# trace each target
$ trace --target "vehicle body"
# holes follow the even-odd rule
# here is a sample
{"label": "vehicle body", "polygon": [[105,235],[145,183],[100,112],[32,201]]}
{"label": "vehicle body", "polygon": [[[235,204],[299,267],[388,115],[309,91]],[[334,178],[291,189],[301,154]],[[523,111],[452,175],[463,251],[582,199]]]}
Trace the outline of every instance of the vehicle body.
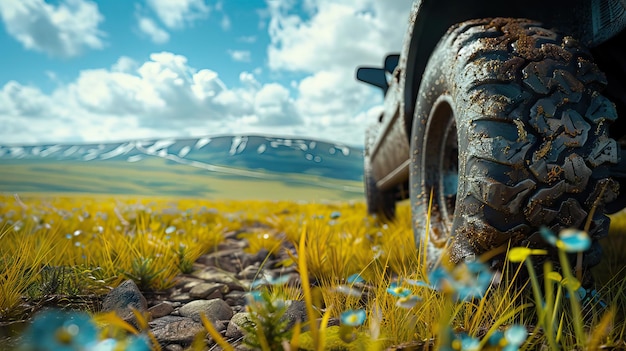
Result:
{"label": "vehicle body", "polygon": [[[622,118],[609,118],[610,129],[594,143],[604,143],[602,151],[599,146],[585,145],[587,154],[604,153],[597,163],[585,155],[586,166],[578,161],[568,163],[577,173],[580,167],[590,171],[593,179],[602,177],[598,204],[581,204],[578,215],[592,215],[596,208],[602,212],[615,212],[626,207],[626,191],[618,192],[616,184],[607,185],[606,179],[611,179],[626,190],[626,165],[622,153],[626,132],[626,0],[570,0],[507,2],[488,0],[447,1],[431,0],[417,0],[411,12],[408,29],[401,52],[387,56],[383,68],[361,67],[357,72],[357,79],[381,88],[385,95],[383,111],[378,121],[367,130],[365,144],[365,179],[369,212],[393,217],[395,201],[410,198],[411,202],[416,240],[422,240],[429,235],[431,241],[448,241],[457,235],[457,217],[466,216],[463,200],[456,196],[457,192],[466,195],[478,186],[470,178],[471,171],[457,148],[465,148],[468,126],[475,127],[476,120],[459,123],[463,111],[450,111],[454,115],[447,124],[439,126],[435,114],[448,112],[435,111],[421,123],[431,125],[426,131],[420,130],[416,115],[416,104],[423,98],[419,96],[433,50],[438,52],[436,59],[446,56],[440,40],[453,42],[452,36],[461,34],[460,27],[475,20],[496,18],[529,19],[566,36],[560,39],[563,43],[575,41],[576,50],[590,50],[597,66],[606,76],[606,88],[601,93],[613,102],[616,113]],[[452,254],[453,262],[479,255],[501,243],[488,243],[479,245],[461,243],[456,246],[462,247]],[[527,207],[525,214],[530,230],[526,228],[516,244],[533,243],[541,223],[537,220],[547,212],[533,214]],[[553,141],[551,136],[535,135],[538,140],[528,153],[526,163],[538,162],[536,155],[540,146]],[[434,234],[424,234],[425,228],[419,224],[432,195],[431,230]],[[427,142],[441,145],[432,150],[441,152],[437,160],[428,160],[429,156],[422,156],[420,145]],[[533,200],[521,198],[542,191],[539,186],[532,185],[520,190],[513,203]],[[527,129],[533,120],[526,117],[509,124],[514,127],[524,124]],[[597,220],[599,232],[608,230],[608,221]],[[473,150],[486,142],[469,140],[469,148]],[[456,110],[455,102],[450,102],[449,97],[443,102],[447,109]],[[509,211],[516,215],[509,205],[501,204],[506,209],[495,215],[500,216]],[[432,176],[428,175],[431,166],[444,170]],[[591,106],[595,103],[596,92],[589,92]],[[444,167],[451,173],[458,172],[457,179],[447,176]],[[476,218],[480,220],[492,216],[486,211]],[[553,182],[544,187],[544,192],[556,187]],[[564,228],[566,221],[561,218],[561,223],[552,229]],[[518,185],[504,182],[495,185],[513,187]],[[606,124],[603,120],[594,125],[598,129]],[[527,68],[518,79],[526,80]],[[457,34],[446,31],[456,25]],[[567,130],[569,121],[557,127]],[[558,201],[570,201],[566,193]],[[514,233],[513,229],[503,224],[506,232]],[[485,33],[489,25],[483,23],[481,29]],[[442,102],[435,102],[432,111]],[[570,144],[565,143],[561,149],[568,148]],[[444,96],[448,93],[444,89],[440,94]],[[603,80],[603,76],[597,75],[597,80]],[[529,156],[533,149],[536,156]],[[581,188],[571,192],[580,193]],[[486,176],[479,181],[485,183]],[[456,188],[452,195],[450,188]]]}

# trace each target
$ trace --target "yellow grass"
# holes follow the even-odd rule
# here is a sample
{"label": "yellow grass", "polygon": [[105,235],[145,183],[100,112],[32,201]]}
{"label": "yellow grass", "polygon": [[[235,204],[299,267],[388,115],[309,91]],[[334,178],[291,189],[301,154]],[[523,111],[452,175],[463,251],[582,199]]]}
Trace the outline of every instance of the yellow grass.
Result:
{"label": "yellow grass", "polygon": [[[192,262],[201,255],[214,249],[228,232],[242,231],[239,237],[251,242],[250,251],[265,249],[276,252],[279,243],[297,252],[285,265],[298,265],[304,281],[314,282],[319,289],[280,287],[285,299],[305,299],[310,306],[309,314],[324,318],[336,317],[347,308],[365,309],[368,317],[364,326],[358,329],[358,343],[346,344],[340,340],[336,328],[324,328],[324,320],[308,332],[298,330],[299,341],[291,339],[290,345],[302,343],[316,349],[338,345],[349,348],[365,345],[373,349],[409,342],[432,346],[440,336],[443,320],[455,330],[474,336],[489,335],[513,323],[526,324],[531,332],[536,319],[531,295],[506,282],[492,287],[485,298],[465,303],[451,303],[441,294],[424,287],[406,286],[423,301],[410,309],[399,307],[395,298],[386,291],[390,283],[399,279],[427,280],[424,257],[417,251],[411,227],[410,209],[407,203],[400,204],[396,221],[384,223],[366,215],[365,205],[361,201],[345,202],[244,201],[108,196],[49,196],[30,194],[19,197],[7,194],[0,197],[0,322],[21,313],[17,307],[23,301],[35,303],[28,291],[41,284],[41,270],[47,267],[81,267],[83,283],[78,285],[82,293],[100,294],[127,278],[133,279],[145,289],[162,290],[172,285],[180,271],[183,259]],[[611,235],[604,243],[607,250],[606,259],[598,269],[599,291],[609,304],[609,313],[594,320],[603,334],[587,324],[584,329],[588,347],[618,345],[625,336],[624,317],[626,289],[624,266],[626,240],[619,232],[626,228],[626,216],[615,216]],[[577,344],[575,334],[581,332],[564,310],[559,310],[557,327],[564,335],[557,341],[564,349]],[[346,283],[346,277],[358,272],[365,280],[367,298],[359,298],[341,293],[335,288]],[[527,342],[529,348],[547,343],[545,337],[540,333]],[[373,336],[373,340],[366,342],[362,338]],[[562,305],[569,304],[563,296]]]}

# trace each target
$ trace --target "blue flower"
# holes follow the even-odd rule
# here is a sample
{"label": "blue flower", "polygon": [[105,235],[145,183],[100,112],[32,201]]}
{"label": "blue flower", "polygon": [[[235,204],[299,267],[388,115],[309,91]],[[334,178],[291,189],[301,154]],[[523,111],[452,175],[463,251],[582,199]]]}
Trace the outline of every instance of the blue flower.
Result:
{"label": "blue flower", "polygon": [[89,315],[83,312],[70,312],[51,309],[42,312],[34,317],[34,320],[23,335],[22,350],[43,351],[75,351],[79,350],[100,351],[113,351],[117,350],[134,351],[150,351],[150,344],[146,335],[132,336],[122,340],[109,339],[99,340],[99,332]]}
{"label": "blue flower", "polygon": [[[604,310],[607,306],[606,302],[602,299],[601,295],[594,289],[590,288],[586,289],[579,285],[578,287],[572,287],[574,291],[575,295],[582,304],[584,306],[591,304],[600,308]],[[565,296],[567,299],[571,295],[566,291]],[[577,280],[576,283],[580,284]]]}
{"label": "blue flower", "polygon": [[591,240],[588,234],[584,231],[576,229],[565,229],[561,231],[558,238],[548,227],[540,227],[540,233],[543,239],[550,244],[566,252],[571,253],[582,252],[588,250],[591,245]]}
{"label": "blue flower", "polygon": [[402,281],[410,285],[417,287],[423,287],[428,288],[434,290],[433,286],[421,280],[416,280],[407,278],[403,278]]}
{"label": "blue flower", "polygon": [[528,333],[525,327],[521,325],[514,324],[505,331],[496,331],[489,339],[489,345],[499,348],[504,351],[515,351],[519,350],[519,348],[525,341],[527,339]]}
{"label": "blue flower", "polygon": [[262,292],[260,291],[250,291],[250,292],[246,294],[246,298],[248,306],[249,305],[253,305],[261,303],[264,301]]}
{"label": "blue flower", "polygon": [[454,293],[454,288],[451,284],[453,280],[449,272],[446,268],[440,266],[430,271],[428,279],[430,283],[429,285],[432,290]]}
{"label": "blue flower", "polygon": [[472,337],[466,334],[463,334],[459,335],[457,343],[461,342],[460,343],[460,350],[463,351],[476,351],[480,350],[480,340],[477,338]]}
{"label": "blue flower", "polygon": [[349,276],[346,281],[350,284],[359,283],[363,283],[364,281],[360,274],[356,273]]}
{"label": "blue flower", "polygon": [[455,334],[448,325],[443,331],[440,337],[442,337],[442,343],[439,348],[439,350],[446,351],[476,351],[480,350],[480,340],[476,338],[470,336],[465,333]]}
{"label": "blue flower", "polygon": [[410,295],[406,297],[401,297],[396,301],[396,305],[401,308],[410,309],[417,305],[421,300],[422,299],[418,296],[414,295]]}
{"label": "blue flower", "polygon": [[285,275],[279,276],[275,278],[268,274],[265,274],[263,278],[253,281],[250,288],[254,289],[260,286],[267,285],[275,285],[273,286],[285,285],[289,281],[291,277],[289,274]]}
{"label": "blue flower", "polygon": [[23,345],[25,350],[33,350],[44,351],[48,350],[69,351],[84,349],[88,349],[92,346],[98,343],[98,332],[89,315],[83,312],[69,312],[57,310],[47,310],[35,316],[33,323],[28,328],[24,334],[23,339]]}
{"label": "blue flower", "polygon": [[147,337],[143,335],[135,337],[129,339],[129,343],[126,347],[126,351],[150,351],[150,345],[149,341]]}
{"label": "blue flower", "polygon": [[101,341],[90,347],[88,351],[116,351],[120,350],[129,351],[150,351],[150,344],[145,336],[141,336],[133,337],[135,336],[127,338],[126,340],[117,340],[109,338]]}
{"label": "blue flower", "polygon": [[408,296],[412,293],[411,290],[405,288],[401,286],[396,282],[392,282],[388,288],[387,287],[387,292],[396,297],[398,297],[403,298]]}
{"label": "blue flower", "polygon": [[362,308],[357,310],[349,310],[345,311],[340,315],[340,319],[342,324],[347,326],[356,327],[361,325],[365,322],[366,316],[366,312]]}
{"label": "blue flower", "polygon": [[362,292],[361,290],[351,287],[353,286],[345,285],[340,285],[336,287],[335,286],[334,291],[335,291],[348,296],[357,297],[361,297],[363,293]]}
{"label": "blue flower", "polygon": [[252,288],[250,289],[255,289],[259,287],[267,284],[267,281],[264,279],[257,279],[252,282],[250,287]]}
{"label": "blue flower", "polygon": [[581,252],[585,251],[589,249],[591,245],[591,240],[588,234],[584,231],[572,229],[565,229],[560,232],[559,240],[557,242],[557,247],[566,251],[567,252]]}
{"label": "blue flower", "polygon": [[267,282],[271,285],[275,285],[275,286],[279,285],[283,285],[287,283],[290,280],[291,276],[287,274],[288,275],[277,276],[279,277],[274,278],[270,276],[267,276],[266,278]]}
{"label": "blue flower", "polygon": [[454,296],[456,300],[463,301],[467,301],[473,298],[483,297],[491,283],[493,276],[488,267],[483,263],[475,261],[459,264],[450,271],[443,267],[438,267],[429,274],[429,278],[430,284],[434,289]]}
{"label": "blue flower", "polygon": [[501,330],[496,330],[489,338],[488,342],[490,346],[494,346],[494,347],[498,346],[502,346],[506,344],[506,339],[504,338],[504,334]]}
{"label": "blue flower", "polygon": [[528,333],[525,327],[521,325],[516,324],[509,327],[504,333],[504,337],[507,342],[507,347],[504,349],[510,351],[513,350],[517,350],[524,342],[528,336]]}
{"label": "blue flower", "polygon": [[116,350],[116,348],[120,349],[121,347],[120,343],[117,339],[108,338],[103,340],[102,340],[93,346],[90,351],[111,351]]}

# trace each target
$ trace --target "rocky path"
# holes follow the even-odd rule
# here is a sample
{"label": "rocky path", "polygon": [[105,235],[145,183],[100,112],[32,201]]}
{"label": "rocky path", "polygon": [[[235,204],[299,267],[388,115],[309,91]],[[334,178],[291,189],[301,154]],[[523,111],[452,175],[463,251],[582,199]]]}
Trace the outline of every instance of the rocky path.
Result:
{"label": "rocky path", "polygon": [[[265,273],[274,277],[289,275],[298,280],[295,267],[283,268],[274,268],[277,262],[287,257],[267,257],[267,250],[253,255],[243,252],[247,243],[236,238],[236,233],[227,233],[225,240],[215,252],[200,257],[194,265],[194,273],[179,276],[174,287],[164,292],[149,294],[142,294],[134,283],[128,280],[112,291],[103,300],[103,310],[116,310],[123,318],[132,321],[132,312],[124,306],[130,306],[149,313],[151,321],[149,323],[150,329],[164,350],[173,351],[183,350],[190,346],[197,334],[206,332],[200,320],[200,313],[203,311],[219,332],[233,345],[238,349],[246,350],[242,344],[243,334],[239,325],[246,320],[245,306],[246,302],[246,293],[254,280],[262,278]],[[285,315],[292,322],[306,319],[305,305],[299,301],[291,301]],[[211,351],[220,349],[207,333],[206,341]]]}

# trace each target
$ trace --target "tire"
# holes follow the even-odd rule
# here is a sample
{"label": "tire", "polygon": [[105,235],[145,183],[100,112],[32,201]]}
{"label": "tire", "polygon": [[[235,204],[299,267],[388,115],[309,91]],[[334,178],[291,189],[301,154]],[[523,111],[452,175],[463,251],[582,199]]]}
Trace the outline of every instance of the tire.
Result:
{"label": "tire", "polygon": [[[426,247],[429,262],[435,262],[445,253],[454,262],[471,259],[505,245],[550,248],[540,237],[537,230],[544,225],[557,232],[566,227],[584,228],[588,216],[592,215],[589,233],[595,244],[583,255],[587,268],[598,263],[602,255],[597,240],[608,233],[609,220],[604,213],[604,205],[617,197],[618,184],[609,178],[609,165],[618,162],[618,145],[608,134],[609,124],[617,118],[614,104],[598,93],[606,84],[606,78],[594,63],[590,53],[571,37],[543,28],[541,24],[530,20],[497,18],[469,21],[453,26],[437,45],[427,65],[416,101],[411,138],[410,194],[416,242]],[[430,214],[430,231],[426,227],[426,219]],[[432,211],[428,210],[432,190]]]}
{"label": "tire", "polygon": [[395,216],[395,198],[392,193],[380,190],[376,185],[376,181],[373,177],[371,166],[369,164],[369,159],[365,157],[364,172],[364,178],[366,198],[366,203],[368,214],[380,216],[386,220],[392,220]]}

